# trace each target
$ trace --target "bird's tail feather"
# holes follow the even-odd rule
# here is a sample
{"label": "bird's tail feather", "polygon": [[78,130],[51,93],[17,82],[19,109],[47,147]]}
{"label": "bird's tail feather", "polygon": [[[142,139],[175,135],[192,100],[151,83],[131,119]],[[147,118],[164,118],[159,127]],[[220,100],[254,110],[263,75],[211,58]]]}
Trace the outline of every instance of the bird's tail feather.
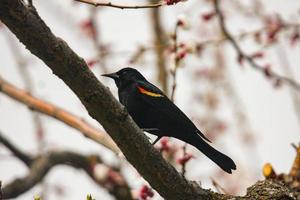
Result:
{"label": "bird's tail feather", "polygon": [[232,170],[236,170],[236,166],[234,162],[231,158],[224,154],[218,151],[211,146],[207,143],[201,138],[200,137],[196,139],[195,139],[191,142],[187,142],[189,143],[196,147],[198,149],[215,163],[221,168],[228,173],[232,174]]}

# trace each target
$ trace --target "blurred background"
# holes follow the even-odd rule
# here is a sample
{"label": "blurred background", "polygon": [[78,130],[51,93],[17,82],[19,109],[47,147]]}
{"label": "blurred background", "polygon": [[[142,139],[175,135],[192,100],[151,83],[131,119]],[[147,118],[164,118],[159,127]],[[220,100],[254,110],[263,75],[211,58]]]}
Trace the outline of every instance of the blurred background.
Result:
{"label": "blurred background", "polygon": [[[163,6],[158,9],[138,9],[124,10],[108,7],[97,7],[69,0],[34,0],[37,11],[54,33],[65,40],[75,52],[85,59],[91,69],[103,84],[107,85],[117,98],[117,90],[112,80],[99,76],[104,73],[114,72],[124,67],[135,67],[150,81],[166,92],[174,101],[213,142],[213,146],[231,157],[237,163],[237,170],[231,175],[225,174],[212,162],[194,148],[174,139],[163,138],[156,146],[173,165],[189,179],[199,182],[203,188],[226,191],[227,193],[243,195],[248,187],[263,177],[262,168],[265,163],[271,163],[277,172],[289,172],[296,152],[290,144],[300,142],[300,87],[295,82],[300,82],[300,35],[300,2],[292,0],[235,0],[221,1],[221,10],[225,20],[227,31],[241,49],[240,53],[227,38],[220,26],[220,14],[216,13],[213,1],[207,0],[189,0],[170,6]],[[44,157],[52,152],[71,152],[88,159],[91,169],[77,169],[76,165],[53,165],[41,178],[19,195],[16,199],[32,199],[36,194],[45,199],[85,199],[87,194],[91,194],[96,199],[120,199],[112,188],[125,185],[134,199],[162,199],[158,194],[151,190],[131,165],[126,162],[123,157],[85,137],[76,129],[59,120],[28,108],[24,103],[19,103],[2,91],[0,91],[0,179],[4,187],[18,178],[26,177],[36,173],[17,157],[3,142],[3,137],[25,154],[35,159],[39,156]],[[0,77],[14,86],[43,101],[48,102],[73,114],[103,133],[103,128],[89,116],[80,101],[65,84],[46,67],[44,63],[29,52],[4,25],[0,23]],[[151,1],[117,0],[113,3],[125,5],[142,5],[156,3]],[[153,140],[154,136],[148,135]]]}

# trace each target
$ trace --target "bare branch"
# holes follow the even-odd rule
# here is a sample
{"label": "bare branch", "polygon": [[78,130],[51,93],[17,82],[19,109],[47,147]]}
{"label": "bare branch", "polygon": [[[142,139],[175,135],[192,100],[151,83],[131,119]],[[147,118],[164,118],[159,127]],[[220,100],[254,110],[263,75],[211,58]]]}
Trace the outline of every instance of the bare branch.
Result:
{"label": "bare branch", "polygon": [[109,2],[103,3],[91,0],[75,0],[75,1],[91,5],[96,7],[101,6],[111,7],[121,9],[137,9],[152,8],[156,8],[160,7],[164,5],[166,5],[165,1],[159,2],[159,3],[143,5],[128,5],[114,4],[111,2]]}
{"label": "bare branch", "polygon": [[[265,26],[255,30],[242,32],[239,34],[231,34],[231,37],[234,38],[235,41],[239,41],[244,39],[248,37],[254,37],[257,35],[259,35],[266,31],[267,31],[268,27],[266,26]],[[209,45],[218,45],[227,41],[228,40],[229,40],[227,36],[225,35],[223,35],[217,38],[209,39],[197,43],[197,46],[201,48],[202,48]],[[280,30],[278,32],[291,29],[295,29],[300,28],[300,24],[296,23],[284,23]],[[270,47],[271,45],[269,44],[265,46],[263,47]]]}
{"label": "bare branch", "polygon": [[178,37],[179,21],[176,24],[173,35],[173,40],[174,60],[174,69],[171,70],[172,79],[173,79],[172,87],[171,91],[171,95],[170,99],[173,101],[174,101],[176,88],[177,86],[176,78],[177,74],[177,70],[179,66],[179,63],[180,59],[178,59]]}
{"label": "bare branch", "polygon": [[93,33],[92,32],[92,37],[93,43],[97,52],[97,59],[99,62],[100,67],[103,73],[108,73],[106,63],[106,59],[110,52],[109,53],[105,47],[105,45],[102,40],[101,33],[101,26],[99,23],[100,20],[97,20],[97,14],[99,10],[100,9],[92,8],[91,12],[90,13],[91,28]]}
{"label": "bare branch", "polygon": [[211,177],[210,178],[211,180],[213,185],[219,193],[228,194],[228,192],[215,180]]}
{"label": "bare branch", "polygon": [[29,167],[31,166],[33,159],[32,157],[23,152],[17,147],[12,143],[0,132],[0,145],[1,143],[9,150],[19,159],[25,164]]}
{"label": "bare branch", "polygon": [[31,109],[49,116],[59,120],[74,128],[78,130],[85,136],[95,141],[111,150],[117,154],[119,152],[118,148],[115,144],[109,137],[107,134],[98,130],[91,125],[86,122],[82,119],[72,114],[65,110],[54,105],[32,96],[26,91],[22,90],[11,84],[6,81],[0,77],[0,92],[1,92],[22,103],[26,105]]}
{"label": "bare branch", "polygon": [[[3,187],[3,199],[11,198],[15,198],[24,193],[32,188],[37,184],[42,181],[49,171],[54,167],[58,165],[66,165],[80,169],[84,170],[98,185],[104,188],[117,199],[124,200],[128,200],[133,199],[131,195],[130,189],[125,180],[118,170],[111,167],[103,163],[100,157],[95,155],[90,155],[86,156],[82,155],[72,152],[64,151],[66,152],[51,152],[40,156],[35,159],[34,160],[30,168],[29,173],[25,177],[16,179],[10,183]],[[108,184],[106,178],[110,179],[109,181],[113,181],[111,178],[113,177],[107,177],[103,179],[97,178],[93,170],[93,165],[100,164],[112,171],[109,173],[115,173],[118,177],[119,180],[112,183],[114,184]]]}
{"label": "bare branch", "polygon": [[216,13],[218,17],[221,29],[225,36],[236,50],[238,54],[241,59],[245,59],[254,69],[256,69],[265,74],[267,73],[267,76],[274,79],[276,81],[280,81],[285,83],[291,86],[295,89],[300,90],[300,83],[299,83],[294,80],[284,76],[282,76],[276,73],[271,70],[268,70],[268,72],[266,72],[266,68],[257,64],[252,57],[246,54],[241,48],[234,38],[229,32],[226,26],[224,16],[220,8],[220,1],[218,0],[214,0],[214,5]]}
{"label": "bare branch", "polygon": [[[163,27],[163,26],[161,18],[161,10],[159,9],[152,9],[150,13],[151,23],[154,38],[154,48],[156,56],[156,65],[158,69],[158,80],[162,86],[162,90],[167,94],[168,94],[168,72],[166,63],[166,59],[164,54],[165,52],[164,51],[167,45],[167,36]],[[149,0],[149,2],[154,2],[153,0]]]}

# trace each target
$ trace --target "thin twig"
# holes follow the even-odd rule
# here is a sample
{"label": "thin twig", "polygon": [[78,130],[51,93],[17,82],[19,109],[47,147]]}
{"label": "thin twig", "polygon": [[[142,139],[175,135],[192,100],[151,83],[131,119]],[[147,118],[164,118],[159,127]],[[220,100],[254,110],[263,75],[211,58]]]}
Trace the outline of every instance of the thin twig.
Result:
{"label": "thin twig", "polygon": [[[182,146],[183,154],[183,158],[186,157],[187,153],[187,143],[184,143],[183,148]],[[182,171],[181,173],[184,177],[186,173],[186,166],[187,162],[183,162],[182,167]]]}
{"label": "thin twig", "polygon": [[157,8],[165,5],[167,4],[163,1],[158,3],[153,4],[141,5],[128,5],[114,4],[111,2],[109,2],[103,3],[90,0],[75,0],[75,1],[91,5],[96,7],[101,6],[111,7],[121,9],[135,9],[152,8]]}
{"label": "thin twig", "polygon": [[[262,72],[262,73],[266,73],[266,71],[265,67],[261,66],[256,63],[252,57],[243,52],[243,51],[232,35],[229,32],[225,24],[225,19],[223,14],[220,8],[220,1],[218,0],[214,0],[214,5],[216,13],[218,17],[221,29],[225,36],[236,50],[240,58],[245,59],[253,68],[258,70]],[[268,70],[268,75],[269,77],[275,79],[273,80],[284,82],[289,85],[298,90],[300,90],[300,84],[297,82],[296,81],[284,76],[282,76],[276,73],[271,70]]]}
{"label": "thin twig", "polygon": [[[173,41],[174,61],[174,68],[175,69],[171,70],[171,73],[173,80],[172,88],[171,93],[171,101],[174,102],[175,93],[177,85],[176,79],[177,71],[178,68],[180,63],[181,59],[179,59],[178,54],[178,30],[181,25],[182,25],[182,21],[181,23],[178,19],[178,21],[176,24],[173,37]],[[183,153],[183,157],[184,159],[187,154],[186,149],[187,151],[187,143],[184,143],[183,148],[182,146]],[[184,176],[185,176],[186,170],[186,163],[188,162],[183,162],[182,166],[182,170],[181,174]]]}
{"label": "thin twig", "polygon": [[8,149],[20,160],[29,167],[31,166],[33,159],[32,157],[23,152],[17,147],[12,143],[0,132],[0,144],[2,144]]}
{"label": "thin twig", "polygon": [[171,73],[173,81],[172,85],[171,94],[171,101],[174,101],[175,93],[177,85],[176,81],[177,71],[177,70],[179,66],[179,61],[180,61],[177,56],[178,52],[178,33],[179,23],[177,23],[175,27],[173,38],[173,43],[174,43],[173,47],[174,55],[174,69],[171,69]]}
{"label": "thin twig", "polygon": [[136,50],[132,54],[128,60],[128,63],[131,64],[135,64],[140,61],[143,57],[146,51],[146,48],[144,46],[140,45],[141,46],[138,46]]}
{"label": "thin twig", "polygon": [[[265,26],[254,30],[242,32],[238,34],[232,34],[231,37],[234,38],[235,41],[239,41],[251,36],[256,37],[254,36],[259,35],[263,33],[269,29],[269,27]],[[202,48],[209,45],[218,45],[225,42],[230,39],[225,35],[223,34],[224,35],[217,38],[208,39],[203,41],[198,42],[195,44],[199,47],[203,47]],[[278,30],[278,33],[289,29],[295,29],[300,28],[300,24],[296,23],[284,23],[281,28],[282,29]],[[263,46],[264,48],[272,46],[271,45],[271,43]]]}
{"label": "thin twig", "polygon": [[229,194],[218,182],[211,177],[210,178],[211,180],[213,185],[219,193],[228,194]]}
{"label": "thin twig", "polygon": [[25,91],[20,89],[6,81],[0,77],[0,92],[1,92],[22,103],[26,105],[31,109],[47,115],[51,117],[55,118],[76,129],[80,131],[83,135],[96,141],[111,150],[117,154],[119,153],[118,147],[115,144],[108,136],[107,134],[98,130],[91,125],[86,122],[82,119],[72,114],[65,110],[54,105],[32,96]]}
{"label": "thin twig", "polygon": [[92,11],[91,9],[91,16],[90,18],[92,26],[93,32],[92,38],[97,52],[97,59],[99,63],[102,73],[108,73],[108,72],[106,64],[106,59],[110,52],[106,51],[105,45],[102,40],[101,35],[101,31],[100,27],[99,20],[97,20],[97,15],[99,10],[95,8],[94,7]]}

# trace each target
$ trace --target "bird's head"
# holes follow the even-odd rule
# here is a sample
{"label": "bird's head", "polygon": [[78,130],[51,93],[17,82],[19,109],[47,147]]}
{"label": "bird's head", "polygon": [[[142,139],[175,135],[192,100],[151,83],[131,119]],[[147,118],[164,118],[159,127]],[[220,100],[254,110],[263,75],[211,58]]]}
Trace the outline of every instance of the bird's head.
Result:
{"label": "bird's head", "polygon": [[106,74],[101,75],[104,76],[105,76],[113,79],[115,82],[118,88],[122,87],[135,82],[138,81],[145,80],[145,79],[142,74],[137,71],[136,69],[130,68],[124,68],[114,73]]}

